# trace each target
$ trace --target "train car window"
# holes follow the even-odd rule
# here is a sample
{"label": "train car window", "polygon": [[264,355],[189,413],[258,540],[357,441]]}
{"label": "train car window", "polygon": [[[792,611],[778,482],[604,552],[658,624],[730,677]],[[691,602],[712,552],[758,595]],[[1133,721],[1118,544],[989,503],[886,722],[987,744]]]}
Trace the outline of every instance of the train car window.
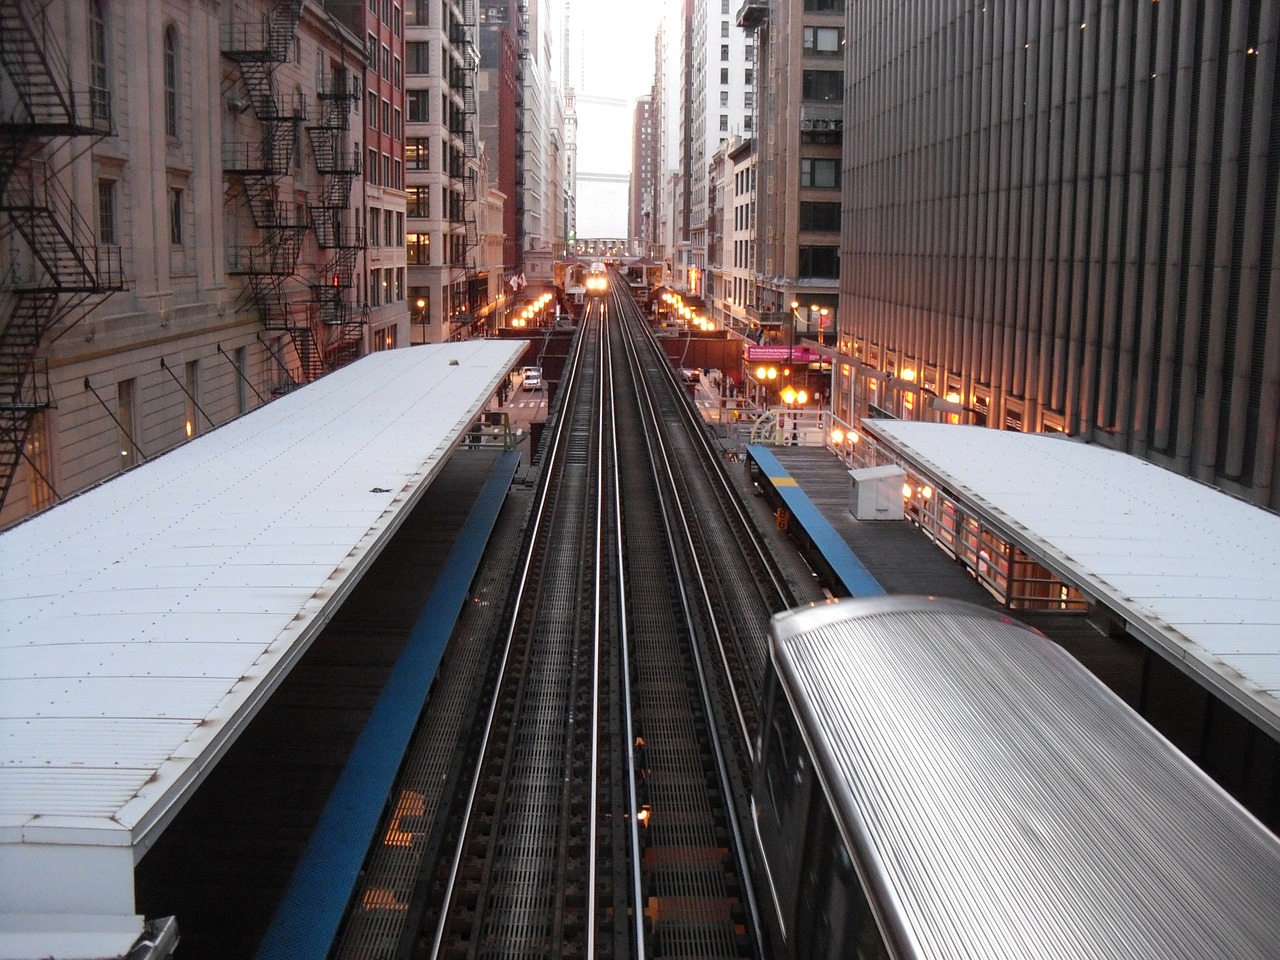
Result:
{"label": "train car window", "polygon": [[795,917],[795,956],[824,960],[887,960],[888,954],[875,922],[851,859],[838,832],[824,794],[814,789],[810,817],[811,829],[802,868]]}
{"label": "train car window", "polygon": [[767,791],[769,822],[762,831],[762,841],[779,907],[785,920],[789,920],[794,909],[801,853],[804,849],[807,824],[808,800],[812,779],[807,750],[791,712],[788,700],[778,690],[773,698],[764,763],[764,785]]}

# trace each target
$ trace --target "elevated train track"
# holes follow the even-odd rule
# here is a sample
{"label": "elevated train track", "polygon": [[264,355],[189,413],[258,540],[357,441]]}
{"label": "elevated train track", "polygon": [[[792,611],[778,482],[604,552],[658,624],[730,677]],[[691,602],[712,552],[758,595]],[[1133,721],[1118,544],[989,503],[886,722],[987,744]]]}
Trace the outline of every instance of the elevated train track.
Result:
{"label": "elevated train track", "polygon": [[[669,957],[732,958],[763,956],[744,845],[746,796],[770,614],[822,595],[802,577],[799,597],[754,528],[712,441],[624,284],[614,284],[613,292],[590,301],[563,377],[540,453],[541,477],[529,504],[524,543],[507,597],[489,599],[504,610],[488,646],[492,661],[471,673],[489,678],[476,686],[476,721],[457,744],[457,794],[434,805],[418,885],[393,955],[409,958]],[[341,956],[372,956],[350,942]]]}

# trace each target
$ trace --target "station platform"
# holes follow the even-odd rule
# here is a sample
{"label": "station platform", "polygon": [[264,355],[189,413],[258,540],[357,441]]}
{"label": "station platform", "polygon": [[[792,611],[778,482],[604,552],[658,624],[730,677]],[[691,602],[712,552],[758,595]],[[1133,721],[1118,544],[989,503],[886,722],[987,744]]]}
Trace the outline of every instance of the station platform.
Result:
{"label": "station platform", "polygon": [[[885,593],[893,594],[921,594],[952,598],[994,610],[1005,609],[962,565],[944,553],[910,521],[857,520],[849,508],[852,482],[846,464],[824,447],[782,446],[766,450],[790,479],[790,487],[806,500]],[[1077,658],[1127,702],[1136,703],[1141,693],[1142,644],[1132,638],[1110,636],[1086,616],[1018,611],[1017,618],[1040,630]],[[764,496],[781,500],[780,493],[766,491]]]}
{"label": "station platform", "polygon": [[[290,957],[323,956],[352,889],[351,864],[358,871],[387,797],[403,748],[394,742],[417,717],[414,702],[435,672],[434,663],[457,615],[458,590],[465,592],[475,565],[459,561],[459,552],[484,545],[483,521],[510,481],[510,452],[477,449],[452,455],[397,534],[295,668],[137,867],[137,907],[147,915],[173,914],[180,918],[184,957],[251,957],[271,948]],[[326,830],[325,821],[343,817],[343,829]]]}

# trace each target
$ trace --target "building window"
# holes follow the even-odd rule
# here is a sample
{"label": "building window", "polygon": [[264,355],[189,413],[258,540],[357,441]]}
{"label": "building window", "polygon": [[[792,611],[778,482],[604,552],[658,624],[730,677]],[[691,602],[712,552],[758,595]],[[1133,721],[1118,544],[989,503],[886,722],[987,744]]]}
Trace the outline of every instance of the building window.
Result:
{"label": "building window", "polygon": [[169,192],[169,227],[170,241],[172,245],[179,246],[183,245],[183,193],[181,189],[171,188]]}
{"label": "building window", "polygon": [[835,202],[801,202],[799,224],[800,230],[826,232],[840,232],[840,204]]}
{"label": "building window", "polygon": [[398,38],[402,35],[403,25],[403,14],[400,6],[397,4],[393,6],[393,33]]}
{"label": "building window", "polygon": [[393,159],[393,187],[396,189],[403,189],[404,184],[403,171],[403,166],[402,161],[398,158]]}
{"label": "building window", "polygon": [[720,83],[723,85],[729,83],[729,68],[722,68],[720,72]]}
{"label": "building window", "polygon": [[729,106],[729,93],[726,89],[720,92],[720,106],[725,107]]}
{"label": "building window", "polygon": [[187,438],[191,438],[199,434],[199,422],[198,418],[199,410],[199,380],[198,361],[188,361],[185,366],[185,378],[186,382],[185,395],[185,434]]}
{"label": "building window", "polygon": [[171,138],[178,138],[178,40],[176,27],[169,25],[164,32],[163,50],[164,64],[164,95],[166,135]]}
{"label": "building window", "polygon": [[234,363],[237,374],[237,412],[242,415],[250,410],[249,396],[249,389],[250,385],[249,372],[248,347],[242,346],[235,349]]}
{"label": "building window", "polygon": [[393,211],[389,210],[383,210],[383,234],[387,246],[394,246],[393,221]]}
{"label": "building window", "polygon": [[368,243],[369,247],[374,248],[381,246],[380,229],[381,220],[379,216],[379,211],[375,208],[370,208],[367,213]]}
{"label": "building window", "polygon": [[411,265],[430,265],[430,235],[425,233],[418,233],[410,232],[406,236],[407,263]]}
{"label": "building window", "polygon": [[408,290],[411,313],[411,323],[425,325],[430,323],[430,289],[425,287],[415,287]]}
{"label": "building window", "polygon": [[401,89],[403,82],[403,62],[399,56],[393,57],[393,82],[396,89]]}
{"label": "building window", "polygon": [[406,162],[410,170],[429,170],[429,138],[411,137],[406,140],[405,151]]}
{"label": "building window", "polygon": [[368,156],[366,174],[367,181],[372,184],[377,184],[378,168],[378,151],[372,147],[367,150]]}
{"label": "building window", "polygon": [[801,158],[801,187],[834,188],[839,187],[839,161],[834,158]]}
{"label": "building window", "polygon": [[368,33],[366,40],[367,51],[366,51],[368,64],[370,69],[376,70],[378,61],[378,53],[379,45],[377,37],[374,33]]}
{"label": "building window", "polygon": [[406,97],[407,122],[414,123],[422,123],[429,122],[429,90],[408,90]]}
{"label": "building window", "polygon": [[391,105],[389,101],[384,99],[382,102],[382,125],[381,129],[384,134],[390,135],[392,131],[391,118]]}
{"label": "building window", "polygon": [[382,45],[380,63],[381,67],[380,72],[383,80],[390,81],[391,77],[391,58],[389,46]]}
{"label": "building window", "polygon": [[722,131],[728,131],[728,116],[725,114],[720,114],[720,122],[719,129]]}
{"label": "building window", "polygon": [[730,25],[728,21],[721,21],[721,38],[729,38],[730,34]]}
{"label": "building window", "polygon": [[110,246],[119,244],[117,227],[116,206],[116,181],[103,179],[98,181],[97,199],[98,217],[98,239],[101,244]]}
{"label": "building window", "polygon": [[393,245],[399,248],[403,248],[404,244],[405,214],[397,211],[395,215],[395,239]]}
{"label": "building window", "polygon": [[376,91],[370,90],[367,93],[367,107],[366,109],[368,126],[373,129],[377,129],[378,105],[378,97]]}
{"label": "building window", "polygon": [[728,44],[722,44],[720,50],[720,59],[722,62],[730,60],[730,48]]}
{"label": "building window", "polygon": [[815,70],[805,70],[802,74],[802,98],[806,100],[814,100],[838,102],[843,101],[843,71]]}
{"label": "building window", "polygon": [[405,43],[406,72],[411,75],[416,74],[430,74],[429,42],[423,41],[410,41]]}
{"label": "building window", "polygon": [[429,24],[428,11],[430,0],[406,0],[404,10],[405,23],[409,26],[425,26]]}
{"label": "building window", "polygon": [[754,70],[748,67],[744,72],[744,83],[748,86],[752,86],[754,81]]}
{"label": "building window", "polygon": [[390,155],[384,153],[382,156],[382,163],[383,167],[381,184],[385,186],[393,186],[394,182],[391,177]]}
{"label": "building window", "polygon": [[134,465],[138,460],[138,450],[134,439],[137,435],[136,402],[136,380],[131,378],[117,383],[117,411],[116,415],[118,430],[119,469],[124,470]]}
{"label": "building window", "polygon": [[842,28],[834,27],[817,27],[809,26],[803,28],[803,49],[808,53],[827,55],[836,55],[840,53],[843,41]]}
{"label": "building window", "polygon": [[393,133],[394,139],[398,142],[403,140],[403,115],[400,107],[395,107],[393,111]]}
{"label": "building window", "polygon": [[839,274],[839,246],[800,246],[799,251],[799,275],[803,277],[820,278],[837,278]]}
{"label": "building window", "polygon": [[50,410],[38,411],[32,418],[24,449],[24,453],[29,465],[28,476],[28,501],[32,511],[40,511],[54,504],[52,440],[50,425]]}
{"label": "building window", "polygon": [[111,120],[111,97],[106,22],[101,3],[97,0],[89,0],[89,47],[90,93],[91,110],[93,118],[97,120]]}
{"label": "building window", "polygon": [[803,9],[806,12],[829,13],[843,13],[845,9],[845,4],[844,0],[804,0]]}

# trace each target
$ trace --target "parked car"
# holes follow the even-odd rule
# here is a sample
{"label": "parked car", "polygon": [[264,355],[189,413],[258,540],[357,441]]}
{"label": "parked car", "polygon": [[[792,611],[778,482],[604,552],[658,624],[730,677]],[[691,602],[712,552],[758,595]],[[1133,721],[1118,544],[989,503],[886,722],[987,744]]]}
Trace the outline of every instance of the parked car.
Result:
{"label": "parked car", "polygon": [[696,383],[700,382],[700,370],[696,368],[682,368],[680,372],[682,380],[687,383]]}
{"label": "parked car", "polygon": [[541,390],[543,385],[541,368],[532,367],[534,368],[525,368],[521,385],[521,389],[526,390]]}

